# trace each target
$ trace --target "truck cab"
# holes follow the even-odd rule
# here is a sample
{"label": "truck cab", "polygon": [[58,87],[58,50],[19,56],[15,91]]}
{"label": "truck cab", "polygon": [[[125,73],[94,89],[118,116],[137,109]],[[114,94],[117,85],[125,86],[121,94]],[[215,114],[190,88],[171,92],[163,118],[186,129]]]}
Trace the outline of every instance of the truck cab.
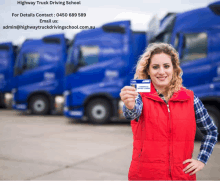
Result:
{"label": "truck cab", "polygon": [[64,107],[64,115],[70,118],[80,119],[87,118],[91,122],[97,124],[107,122],[113,117],[118,117],[119,113],[119,106],[120,98],[119,94],[122,87],[126,85],[130,85],[130,81],[133,77],[136,63],[140,54],[142,54],[146,46],[146,32],[133,32],[130,27],[130,21],[120,21],[106,24],[99,28],[91,30],[86,30],[79,33],[75,36],[74,41],[68,52],[68,57],[66,65],[65,87],[64,96],[65,100]]}
{"label": "truck cab", "polygon": [[64,78],[64,69],[67,56],[67,41],[64,36],[64,34],[58,34],[56,35],[50,35],[45,37],[41,39],[31,39],[27,40],[23,43],[21,47],[18,55],[16,59],[14,71],[14,80],[15,86],[13,90],[13,108],[17,110],[30,110],[33,114],[37,114],[41,115],[51,113],[55,110],[55,98],[58,96],[62,96],[64,88],[63,82]]}
{"label": "truck cab", "polygon": [[[15,60],[17,48],[17,46],[15,46],[10,42],[6,42],[8,43],[1,43],[0,46],[0,107],[2,108],[6,108],[6,97],[7,93],[9,96],[13,87],[13,71]],[[10,95],[9,97],[11,97]]]}
{"label": "truck cab", "polygon": [[172,44],[179,53],[180,62],[183,73],[183,85],[189,89],[193,90],[203,103],[209,114],[218,128],[219,130],[220,118],[220,25],[220,2],[210,4],[206,7],[182,13],[169,13],[160,21],[158,29],[149,31],[155,34],[148,38],[148,42],[164,42]]}

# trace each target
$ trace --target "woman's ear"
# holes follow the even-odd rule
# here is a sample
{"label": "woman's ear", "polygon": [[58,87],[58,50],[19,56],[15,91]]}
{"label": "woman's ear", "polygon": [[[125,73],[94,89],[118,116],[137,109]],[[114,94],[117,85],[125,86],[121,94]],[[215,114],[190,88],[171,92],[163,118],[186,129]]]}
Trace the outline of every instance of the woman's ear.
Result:
{"label": "woman's ear", "polygon": [[150,79],[150,76],[148,72],[148,68],[147,70],[146,68],[147,78]]}

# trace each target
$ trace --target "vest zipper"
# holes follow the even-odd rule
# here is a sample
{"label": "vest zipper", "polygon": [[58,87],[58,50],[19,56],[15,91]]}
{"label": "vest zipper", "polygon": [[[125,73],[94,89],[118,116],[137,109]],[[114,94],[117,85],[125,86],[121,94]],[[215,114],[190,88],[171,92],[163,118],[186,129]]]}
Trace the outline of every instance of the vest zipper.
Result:
{"label": "vest zipper", "polygon": [[170,113],[169,105],[167,103],[168,111]]}
{"label": "vest zipper", "polygon": [[142,148],[139,154],[139,161],[140,159],[141,154],[142,152]]}
{"label": "vest zipper", "polygon": [[[170,161],[171,163],[170,158],[170,142],[169,145],[169,173],[171,177],[171,164]],[[167,104],[168,111],[169,117],[170,126],[169,133],[171,137],[171,128],[170,115],[170,111],[168,103]]]}
{"label": "vest zipper", "polygon": [[138,156],[139,160],[137,161],[139,161],[138,166],[137,170],[138,168],[137,177],[139,172],[140,174],[140,159],[142,151],[142,147],[141,150]]}

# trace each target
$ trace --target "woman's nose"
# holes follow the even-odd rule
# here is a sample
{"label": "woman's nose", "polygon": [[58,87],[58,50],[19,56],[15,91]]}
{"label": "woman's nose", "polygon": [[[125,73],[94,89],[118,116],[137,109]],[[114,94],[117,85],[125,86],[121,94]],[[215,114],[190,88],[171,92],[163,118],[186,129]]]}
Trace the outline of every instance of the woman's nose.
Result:
{"label": "woman's nose", "polygon": [[163,67],[160,67],[159,70],[159,74],[164,74],[165,70]]}

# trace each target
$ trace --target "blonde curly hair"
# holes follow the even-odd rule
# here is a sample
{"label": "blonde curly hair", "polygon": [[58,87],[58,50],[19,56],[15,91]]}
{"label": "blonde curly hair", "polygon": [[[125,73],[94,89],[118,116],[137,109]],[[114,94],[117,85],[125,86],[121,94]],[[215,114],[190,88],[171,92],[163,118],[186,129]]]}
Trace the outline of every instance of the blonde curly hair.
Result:
{"label": "blonde curly hair", "polygon": [[149,44],[145,51],[140,57],[138,62],[137,63],[136,68],[136,72],[134,76],[134,79],[151,79],[149,74],[148,74],[150,62],[153,55],[157,54],[164,53],[172,57],[171,58],[171,59],[173,67],[173,75],[171,80],[168,86],[166,86],[165,90],[162,92],[158,92],[161,93],[162,93],[167,101],[172,97],[173,93],[179,91],[181,87],[185,88],[182,84],[182,75],[183,73],[181,67],[180,69],[179,55],[177,51],[172,47],[172,45],[164,43],[153,43]]}

